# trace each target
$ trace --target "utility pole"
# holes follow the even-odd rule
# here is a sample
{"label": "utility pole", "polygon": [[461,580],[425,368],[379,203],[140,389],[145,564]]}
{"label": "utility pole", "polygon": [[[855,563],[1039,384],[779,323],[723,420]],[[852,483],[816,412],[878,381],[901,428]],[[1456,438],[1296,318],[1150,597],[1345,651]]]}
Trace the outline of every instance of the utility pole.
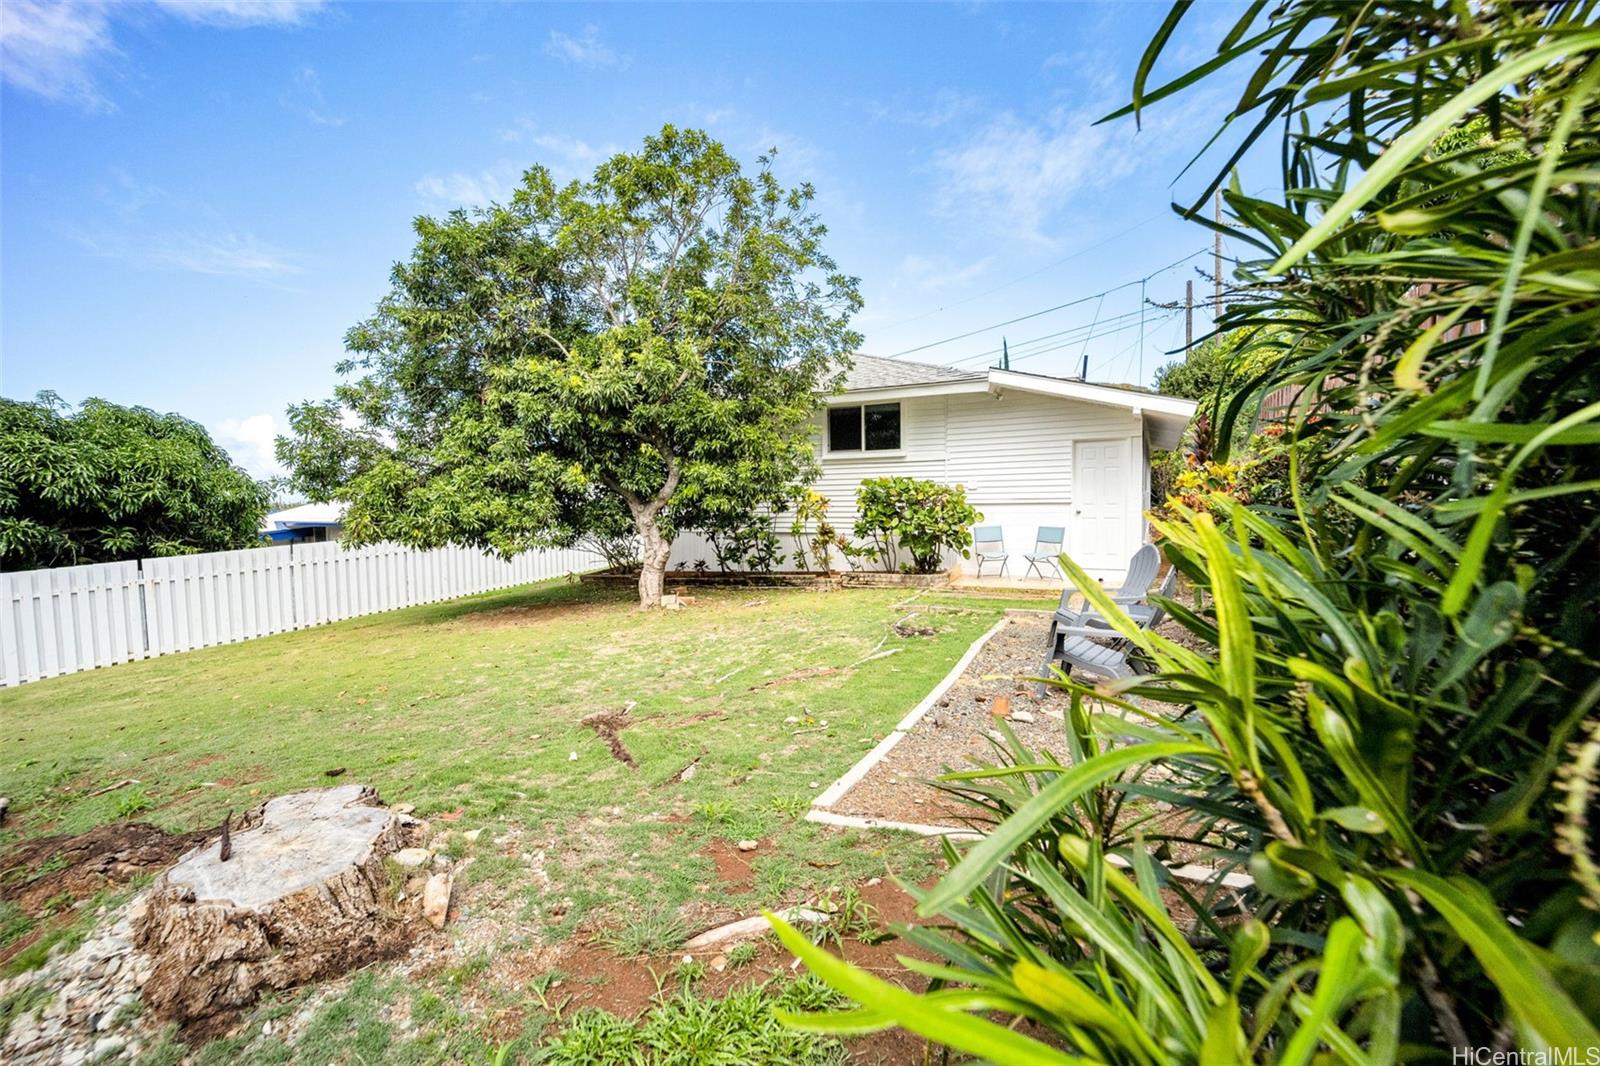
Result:
{"label": "utility pole", "polygon": [[1186,296],[1185,300],[1186,320],[1186,335],[1185,351],[1193,347],[1193,325],[1194,303],[1193,282],[1191,278],[1186,283]]}
{"label": "utility pole", "polygon": [[1220,319],[1223,301],[1222,238],[1221,226],[1222,222],[1222,200],[1219,187],[1215,194],[1214,207],[1217,227],[1214,240],[1214,276],[1215,284],[1214,317]]}

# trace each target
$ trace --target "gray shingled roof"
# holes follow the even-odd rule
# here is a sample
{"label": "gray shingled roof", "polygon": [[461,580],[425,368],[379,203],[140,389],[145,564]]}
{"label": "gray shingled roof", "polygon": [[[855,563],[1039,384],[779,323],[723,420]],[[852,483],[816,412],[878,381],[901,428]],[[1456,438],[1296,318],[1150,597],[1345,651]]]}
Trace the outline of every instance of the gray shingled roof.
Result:
{"label": "gray shingled roof", "polygon": [[844,388],[848,390],[881,388],[967,380],[985,377],[984,373],[958,370],[950,367],[893,359],[859,355],[852,356],[853,365],[845,377]]}

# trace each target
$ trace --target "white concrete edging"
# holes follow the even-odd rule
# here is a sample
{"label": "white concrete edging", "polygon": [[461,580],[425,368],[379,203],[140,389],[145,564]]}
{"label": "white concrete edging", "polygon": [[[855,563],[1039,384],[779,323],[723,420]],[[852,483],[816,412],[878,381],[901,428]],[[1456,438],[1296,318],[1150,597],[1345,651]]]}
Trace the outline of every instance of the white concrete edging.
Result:
{"label": "white concrete edging", "polygon": [[896,745],[959,679],[985,644],[1010,622],[1003,616],[985,633],[976,640],[951,670],[928,695],[907,714],[886,737],[812,802],[812,808],[830,808],[856,784]]}

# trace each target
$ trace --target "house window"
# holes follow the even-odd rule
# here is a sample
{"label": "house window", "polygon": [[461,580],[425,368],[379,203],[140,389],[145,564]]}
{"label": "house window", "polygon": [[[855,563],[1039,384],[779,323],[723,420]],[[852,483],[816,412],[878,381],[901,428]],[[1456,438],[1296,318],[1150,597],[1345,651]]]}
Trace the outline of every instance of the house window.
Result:
{"label": "house window", "polygon": [[831,407],[828,412],[828,451],[833,452],[860,451],[895,451],[901,448],[901,408],[899,402],[856,406]]}

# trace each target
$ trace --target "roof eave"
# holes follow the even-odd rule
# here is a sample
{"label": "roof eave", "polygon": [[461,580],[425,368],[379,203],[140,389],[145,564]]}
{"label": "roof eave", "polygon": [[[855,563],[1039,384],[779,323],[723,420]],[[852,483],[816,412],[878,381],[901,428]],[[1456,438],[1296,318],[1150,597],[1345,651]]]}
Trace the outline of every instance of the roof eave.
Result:
{"label": "roof eave", "polygon": [[1137,392],[1078,381],[992,369],[987,376],[987,390],[996,393],[1008,389],[1126,409],[1135,414],[1150,413],[1180,417],[1186,420],[1192,417],[1198,406],[1196,401],[1161,394]]}
{"label": "roof eave", "polygon": [[823,403],[832,406],[869,401],[962,394],[987,392],[988,384],[984,376],[975,376],[968,379],[850,389],[823,397]]}

